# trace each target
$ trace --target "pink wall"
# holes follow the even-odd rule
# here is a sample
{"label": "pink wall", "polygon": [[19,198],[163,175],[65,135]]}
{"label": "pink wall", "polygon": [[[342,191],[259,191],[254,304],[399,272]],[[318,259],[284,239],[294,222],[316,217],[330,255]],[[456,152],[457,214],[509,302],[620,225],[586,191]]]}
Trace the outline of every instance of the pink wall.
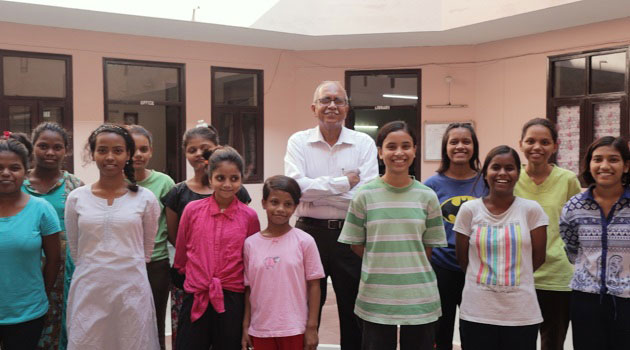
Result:
{"label": "pink wall", "polygon": [[[265,176],[283,173],[283,159],[287,139],[293,132],[314,126],[316,122],[309,109],[314,87],[322,80],[344,80],[344,71],[357,69],[422,68],[422,120],[436,121],[474,120],[480,137],[482,156],[492,147],[503,143],[517,147],[521,125],[530,118],[545,115],[547,56],[602,47],[626,45],[630,42],[625,33],[630,32],[630,18],[471,46],[426,47],[313,51],[289,51],[74,30],[34,26],[0,22],[0,49],[68,54],[73,56],[74,120],[76,173],[88,183],[96,180],[95,166],[82,167],[80,153],[88,133],[104,120],[102,57],[185,63],[186,67],[186,93],[187,127],[193,126],[198,119],[210,119],[210,66],[223,66],[260,69],[265,71]],[[425,105],[447,103],[447,88],[443,78],[448,75],[453,76],[452,102],[469,104],[465,109],[427,109]],[[436,162],[422,162],[422,179],[430,176],[437,167]],[[248,185],[258,211],[261,185]]]}

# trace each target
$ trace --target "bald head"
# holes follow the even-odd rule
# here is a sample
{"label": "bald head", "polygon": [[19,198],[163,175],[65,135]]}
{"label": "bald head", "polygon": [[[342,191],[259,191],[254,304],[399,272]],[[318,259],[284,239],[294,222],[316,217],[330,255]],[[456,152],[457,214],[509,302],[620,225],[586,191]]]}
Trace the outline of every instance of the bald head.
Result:
{"label": "bald head", "polygon": [[322,89],[330,85],[333,85],[337,87],[343,94],[345,99],[348,100],[347,92],[346,91],[340,81],[323,81],[316,87],[313,98],[313,103],[317,103],[315,102],[321,97],[320,94]]}

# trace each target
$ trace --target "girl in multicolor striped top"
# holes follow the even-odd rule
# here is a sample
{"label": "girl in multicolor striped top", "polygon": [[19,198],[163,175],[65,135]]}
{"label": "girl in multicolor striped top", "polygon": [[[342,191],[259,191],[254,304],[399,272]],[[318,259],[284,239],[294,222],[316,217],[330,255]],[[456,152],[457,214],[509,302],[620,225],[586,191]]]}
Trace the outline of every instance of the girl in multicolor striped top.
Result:
{"label": "girl in multicolor striped top", "polygon": [[456,242],[456,256],[466,276],[460,309],[460,332],[463,348],[467,350],[497,350],[506,349],[535,350],[538,327],[543,320],[536,296],[533,273],[545,261],[547,216],[537,202],[514,196],[514,188],[519,176],[521,166],[519,157],[515,150],[507,146],[498,146],[491,150],[485,159],[482,171],[483,179],[489,189],[487,196],[464,203],[459,210],[453,230],[457,233]]}
{"label": "girl in multicolor striped top", "polygon": [[434,326],[441,314],[440,301],[435,274],[430,263],[432,247],[445,247],[447,243],[438,198],[430,188],[409,177],[408,170],[416,156],[416,137],[405,122],[395,121],[384,125],[379,132],[376,142],[379,158],[383,160],[386,168],[384,175],[371,181],[359,188],[351,202],[344,226],[339,238],[339,242],[351,244],[354,252],[363,257],[362,270],[355,312],[363,321],[362,341],[364,350],[395,350],[397,343],[397,326],[400,325],[400,350],[412,349],[429,350],[434,349]]}

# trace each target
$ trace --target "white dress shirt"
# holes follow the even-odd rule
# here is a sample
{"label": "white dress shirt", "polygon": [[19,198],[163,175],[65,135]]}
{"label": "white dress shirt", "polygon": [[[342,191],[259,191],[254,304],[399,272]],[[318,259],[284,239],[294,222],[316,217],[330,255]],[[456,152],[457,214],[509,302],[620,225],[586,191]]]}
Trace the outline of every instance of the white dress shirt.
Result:
{"label": "white dress shirt", "polygon": [[[297,217],[310,217],[320,219],[345,219],[349,203],[357,189],[363,184],[378,176],[377,150],[373,139],[366,134],[343,127],[338,140],[332,147],[326,142],[318,127],[297,132],[289,138],[285,158],[285,175],[294,178],[300,186],[302,194],[296,213]],[[360,182],[351,189],[348,177],[343,174],[352,171],[359,171]]]}

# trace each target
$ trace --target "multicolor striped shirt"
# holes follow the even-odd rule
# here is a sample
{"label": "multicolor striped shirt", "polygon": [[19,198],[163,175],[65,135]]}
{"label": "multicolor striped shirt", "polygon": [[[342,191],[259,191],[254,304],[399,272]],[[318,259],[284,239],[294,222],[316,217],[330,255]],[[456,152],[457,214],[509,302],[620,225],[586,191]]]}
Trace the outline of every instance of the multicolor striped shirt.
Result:
{"label": "multicolor striped shirt", "polygon": [[374,323],[392,325],[414,325],[431,323],[437,320],[441,315],[440,301],[435,274],[425,252],[425,247],[445,247],[447,243],[438,198],[431,189],[415,180],[408,186],[400,188],[389,185],[380,178],[376,178],[360,188],[351,202],[344,226],[338,242],[365,246],[359,290],[354,312],[362,319]]}
{"label": "multicolor striped shirt", "polygon": [[522,326],[540,323],[543,319],[539,308],[534,285],[531,237],[530,231],[536,228],[548,225],[548,218],[538,203],[534,201],[516,197],[509,209],[498,215],[492,214],[485,206],[482,199],[477,199],[463,203],[457,216],[453,230],[458,233],[469,236],[469,259],[460,309],[461,319],[473,322],[495,325],[510,326]]}

